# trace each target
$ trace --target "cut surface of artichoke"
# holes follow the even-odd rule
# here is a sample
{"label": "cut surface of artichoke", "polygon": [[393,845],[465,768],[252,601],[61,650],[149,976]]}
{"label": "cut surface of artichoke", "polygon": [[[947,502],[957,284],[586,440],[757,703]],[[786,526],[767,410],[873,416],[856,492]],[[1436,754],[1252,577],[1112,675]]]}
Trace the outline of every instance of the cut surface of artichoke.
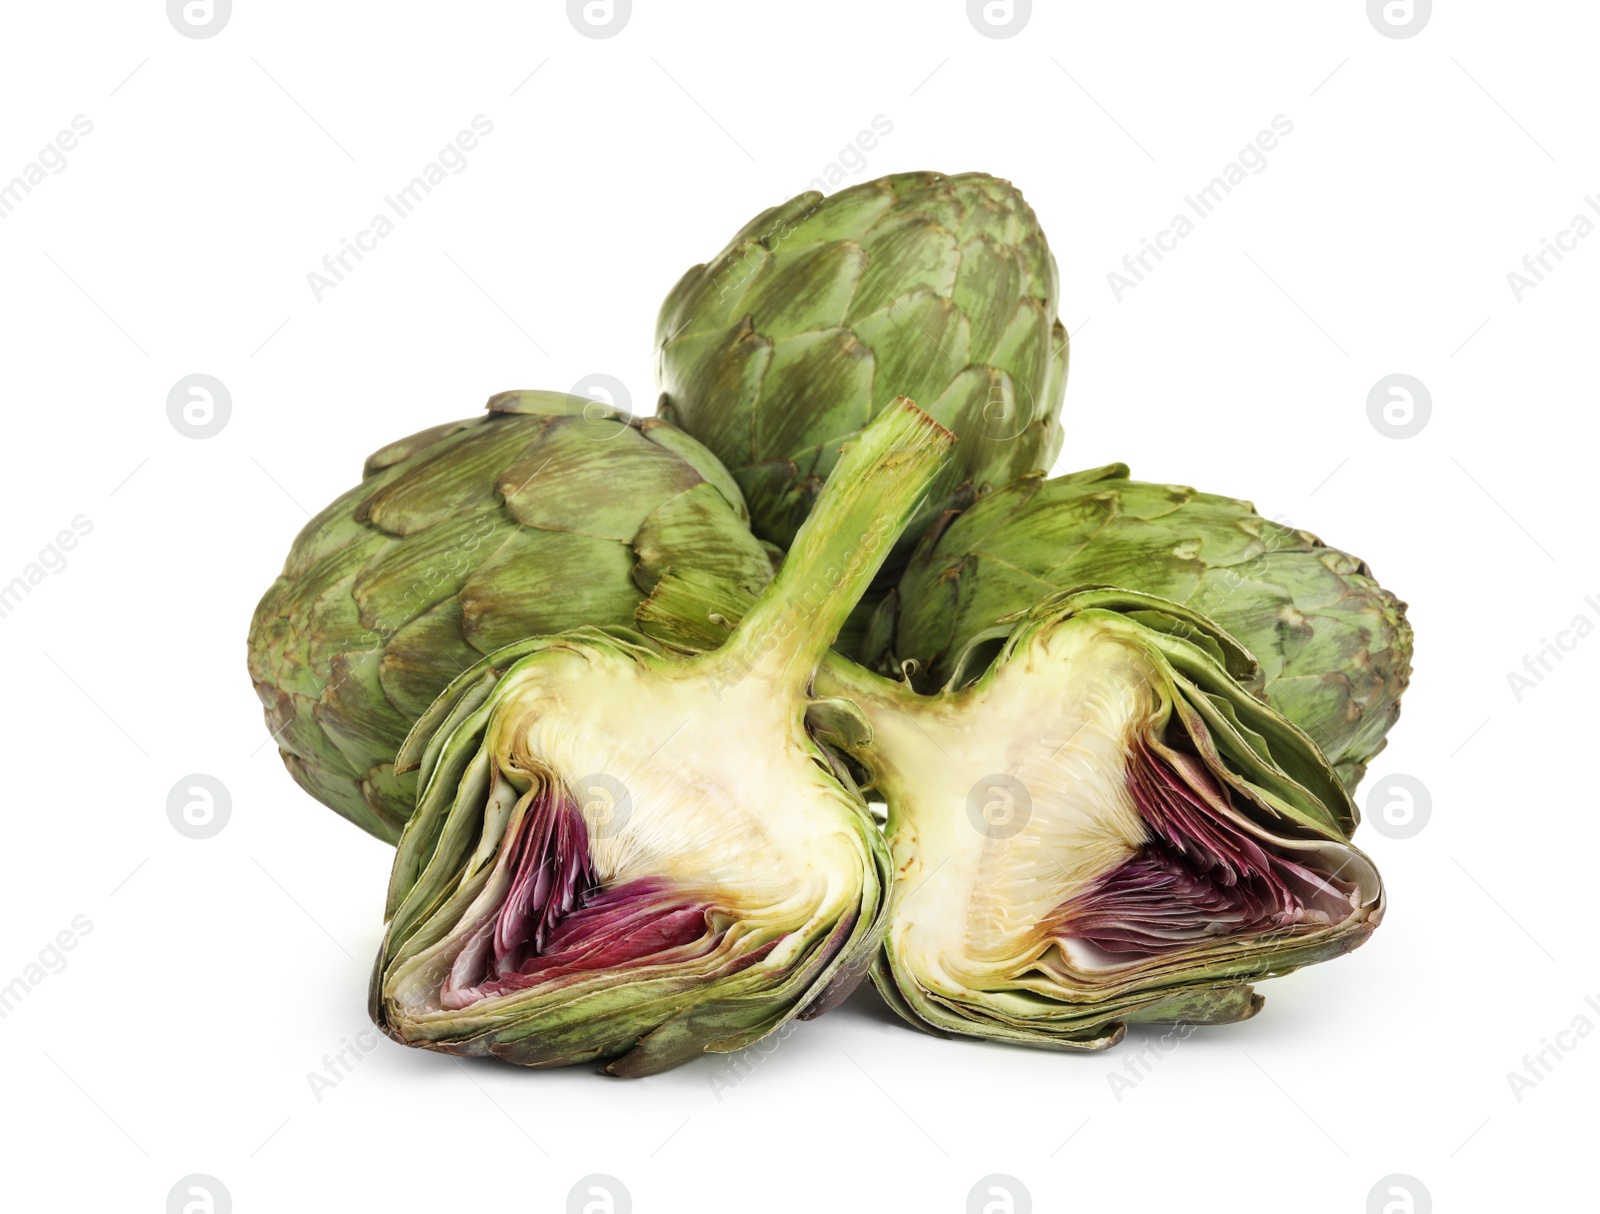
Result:
{"label": "cut surface of artichoke", "polygon": [[403,1043],[536,1065],[603,1059],[613,1074],[650,1074],[706,1051],[740,1049],[795,1015],[823,1011],[865,975],[881,933],[888,856],[858,791],[805,725],[807,693],[814,669],[941,465],[951,437],[908,402],[885,412],[850,450],[779,574],[720,649],[692,657],[669,654],[636,634],[588,629],[517,643],[455,682],[419,722],[399,762],[421,761],[421,794],[395,854],[389,928],[374,976],[371,1010],[380,1026]]}
{"label": "cut surface of artichoke", "polygon": [[962,690],[927,697],[834,659],[818,673],[817,692],[856,703],[869,725],[849,747],[888,804],[888,834],[896,872],[879,986],[904,1016],[939,1031],[1069,1048],[1097,1048],[1117,1040],[1130,1019],[1183,1019],[1214,1022],[1252,1015],[1260,1003],[1240,984],[1347,951],[1363,941],[1382,916],[1381,884],[1369,861],[1347,842],[1354,810],[1325,761],[1303,734],[1248,694],[1238,681],[1255,679],[1246,653],[1199,618],[1149,597],[1102,590],[1040,605],[984,676]]}
{"label": "cut surface of artichoke", "polygon": [[[773,693],[776,670],[716,671],[694,662],[674,666],[612,649],[601,636],[541,646],[501,679],[487,726],[483,840],[494,852],[473,857],[479,875],[456,895],[474,894],[442,937],[395,968],[387,983],[408,1040],[460,1035],[464,1011],[480,1029],[516,1021],[524,993],[529,1004],[594,996],[605,1005],[635,993],[616,990],[617,977],[631,969],[641,997],[656,978],[664,986],[726,979],[730,1003],[740,995],[739,971],[755,965],[747,994],[832,967],[843,941],[866,932],[879,881],[857,807],[832,774],[815,763],[791,704]],[[542,1061],[543,1040],[492,1050],[515,1060]],[[763,1016],[744,1024],[730,1007],[729,1034],[760,1027]],[[662,1010],[674,1008],[673,993],[662,991]]]}

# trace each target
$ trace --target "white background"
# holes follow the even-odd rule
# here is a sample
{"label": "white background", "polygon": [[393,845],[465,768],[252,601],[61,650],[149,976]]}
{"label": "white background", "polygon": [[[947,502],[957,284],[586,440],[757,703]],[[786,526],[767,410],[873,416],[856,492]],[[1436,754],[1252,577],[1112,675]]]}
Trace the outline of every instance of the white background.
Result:
{"label": "white background", "polygon": [[[1592,518],[1595,299],[1600,239],[1585,240],[1519,303],[1505,277],[1600,192],[1592,77],[1600,14],[1587,4],[1444,3],[1415,38],[1381,37],[1360,3],[1044,4],[1013,38],[980,36],[960,1],[638,4],[616,37],[581,37],[559,3],[240,3],[214,38],[180,37],[158,2],[8,5],[0,48],[0,182],[19,171],[79,113],[94,129],[0,224],[6,427],[0,583],[18,575],[79,514],[94,528],[1,624],[8,776],[0,984],[19,976],[79,914],[93,927],[0,1023],[10,1208],[161,1211],[180,1176],[217,1177],[238,1211],[432,1208],[558,1211],[586,1173],[615,1177],[638,1210],[966,1209],[973,1182],[999,1172],[1037,1209],[1364,1211],[1378,1179],[1401,1172],[1441,1210],[1571,1209],[1594,1152],[1600,1033],[1585,1037],[1518,1101],[1506,1075],[1581,1016],[1600,1027],[1594,924],[1596,638],[1585,639],[1519,701],[1506,675],[1581,613],[1600,624]],[[565,390],[594,372],[616,376],[650,409],[654,310],[670,284],[758,210],[805,189],[881,113],[894,127],[849,181],[907,169],[984,170],[1015,180],[1037,209],[1059,259],[1073,349],[1062,470],[1123,458],[1140,476],[1240,495],[1363,556],[1410,606],[1419,646],[1404,715],[1362,793],[1407,773],[1431,794],[1432,820],[1408,840],[1361,831],[1391,890],[1386,925],[1354,956],[1268,984],[1257,1020],[1196,1033],[1118,1097],[1109,1081],[1156,1029],[1107,1054],[1076,1056],[930,1039],[887,1019],[868,995],[797,1031],[726,1091],[716,1059],[639,1082],[459,1062],[382,1042],[319,1101],[307,1078],[360,1033],[390,853],[301,794],[279,765],[244,670],[245,625],[307,514],[354,482],[369,450],[518,386]],[[320,303],[305,278],[478,113],[495,124],[469,161]],[[1279,113],[1294,132],[1121,303],[1105,278]],[[167,822],[168,790],[190,773],[209,773],[232,794],[226,829],[195,842]],[[233,413],[218,435],[196,441],[168,422],[167,390],[197,371],[228,386]],[[1395,371],[1427,384],[1433,415],[1415,438],[1393,439],[1368,421],[1368,389]]]}

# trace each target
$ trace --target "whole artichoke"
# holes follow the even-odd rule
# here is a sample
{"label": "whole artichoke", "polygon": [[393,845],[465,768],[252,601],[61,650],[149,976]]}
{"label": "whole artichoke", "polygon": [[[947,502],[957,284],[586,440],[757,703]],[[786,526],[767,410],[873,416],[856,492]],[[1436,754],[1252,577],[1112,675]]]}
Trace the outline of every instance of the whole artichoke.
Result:
{"label": "whole artichoke", "polygon": [[274,738],[293,777],[312,795],[377,837],[394,843],[415,802],[415,776],[395,774],[393,760],[412,723],[457,674],[506,643],[582,625],[629,625],[635,607],[667,567],[707,570],[755,592],[772,576],[769,554],[750,533],[741,494],[724,469],[698,442],[655,418],[631,424],[612,418],[595,402],[553,393],[511,392],[491,398],[487,416],[432,428],[383,448],[367,460],[363,481],[319,513],[296,538],[282,574],[259,602],[249,632],[249,668]]}
{"label": "whole artichoke", "polygon": [[1260,517],[1250,503],[1181,487],[1132,481],[1122,464],[1047,480],[1028,476],[931,528],[899,583],[893,659],[918,663],[914,680],[921,689],[960,684],[981,672],[1018,616],[1048,594],[1090,585],[1113,585],[1170,599],[1208,616],[1248,648],[1260,662],[1268,701],[1320,745],[1347,787],[1355,787],[1398,715],[1401,695],[1408,684],[1413,637],[1402,602],[1375,582],[1366,564],[1302,531]]}
{"label": "whole artichoke", "polygon": [[745,493],[757,536],[786,548],[846,443],[897,395],[909,396],[960,437],[956,453],[905,536],[902,556],[939,512],[1024,473],[1050,467],[1062,441],[1058,421],[1067,369],[1067,335],[1057,319],[1057,268],[1032,211],[1011,184],[983,174],[908,173],[864,183],[826,197],[810,191],[753,218],[717,257],[686,272],[661,307],[657,328],[659,413],[705,443],[731,471]]}

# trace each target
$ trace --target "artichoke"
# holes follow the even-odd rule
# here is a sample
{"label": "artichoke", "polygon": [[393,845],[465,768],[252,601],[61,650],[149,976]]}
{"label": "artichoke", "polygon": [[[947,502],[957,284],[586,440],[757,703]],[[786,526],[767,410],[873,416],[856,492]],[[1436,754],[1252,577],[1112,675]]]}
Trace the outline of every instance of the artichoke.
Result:
{"label": "artichoke", "polygon": [[846,443],[899,394],[910,396],[961,437],[961,445],[906,534],[905,551],[940,511],[1053,462],[1063,437],[1057,420],[1065,387],[1068,336],[1057,318],[1057,267],[1031,209],[1011,184],[983,174],[909,173],[867,182],[826,197],[810,191],[753,218],[711,262],[688,270],[663,303],[657,326],[659,414],[702,441],[727,466],[743,489],[758,537],[787,547]]}
{"label": "artichoke", "polygon": [[552,393],[511,392],[490,399],[488,416],[436,427],[385,447],[367,460],[363,481],[316,516],[295,540],[282,574],[261,600],[250,627],[249,667],[274,738],[293,777],[312,795],[377,837],[395,842],[416,800],[415,775],[395,773],[392,762],[411,725],[455,675],[510,642],[577,626],[629,623],[637,604],[667,567],[710,570],[753,593],[771,576],[770,557],[750,533],[741,494],[724,469],[698,442],[654,418],[633,424],[611,418],[594,402]]}
{"label": "artichoke", "polygon": [[1357,811],[1332,769],[1307,736],[1259,699],[1261,673],[1250,653],[1202,616],[1155,596],[1101,588],[1059,596],[1035,606],[1011,632],[995,662],[969,686],[928,697],[838,659],[818,670],[815,693],[834,709],[824,731],[864,764],[888,808],[887,830],[896,874],[883,953],[873,977],[900,1015],[932,1031],[1065,1049],[1099,1049],[1118,1041],[1131,1021],[1223,1022],[1247,1018],[1261,1006],[1249,982],[1339,955],[1361,944],[1381,920],[1384,896],[1376,869],[1349,841]]}
{"label": "artichoke", "polygon": [[1329,757],[1346,786],[1353,789],[1399,714],[1400,697],[1409,682],[1412,635],[1403,603],[1377,584],[1366,564],[1302,531],[1261,518],[1248,502],[1196,492],[1191,488],[1135,482],[1121,464],[1048,480],[1028,476],[931,528],[899,583],[893,653],[897,663],[915,662],[918,688],[959,685],[991,659],[1008,624],[1046,595],[1090,584],[1112,584],[1175,600],[1208,617],[1248,648],[1260,663],[1268,702],[1308,733]]}
{"label": "artichoke", "polygon": [[841,999],[865,973],[880,937],[889,870],[883,839],[836,757],[814,741],[804,720],[813,670],[923,496],[952,442],[948,433],[908,402],[888,409],[852,444],[777,575],[719,649],[682,657],[623,629],[584,628],[511,646],[459,677],[419,721],[401,757],[421,764],[421,793],[395,855],[386,934],[374,973],[370,1011],[383,1032],[408,1045],[541,1066],[600,1059],[616,1075],[650,1074],[708,1051],[737,1051],[799,1014],[814,1015]]}

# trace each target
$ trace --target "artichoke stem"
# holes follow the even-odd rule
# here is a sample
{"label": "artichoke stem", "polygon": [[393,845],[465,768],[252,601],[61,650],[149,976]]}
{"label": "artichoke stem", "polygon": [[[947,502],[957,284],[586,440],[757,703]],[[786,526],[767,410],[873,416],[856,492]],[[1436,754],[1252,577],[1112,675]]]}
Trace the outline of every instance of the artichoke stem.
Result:
{"label": "artichoke stem", "polygon": [[803,693],[822,659],[924,499],[934,479],[947,460],[956,437],[903,396],[882,412],[844,452],[816,505],[799,530],[782,567],[720,650],[701,659],[718,687],[729,687],[756,673],[776,686]]}

